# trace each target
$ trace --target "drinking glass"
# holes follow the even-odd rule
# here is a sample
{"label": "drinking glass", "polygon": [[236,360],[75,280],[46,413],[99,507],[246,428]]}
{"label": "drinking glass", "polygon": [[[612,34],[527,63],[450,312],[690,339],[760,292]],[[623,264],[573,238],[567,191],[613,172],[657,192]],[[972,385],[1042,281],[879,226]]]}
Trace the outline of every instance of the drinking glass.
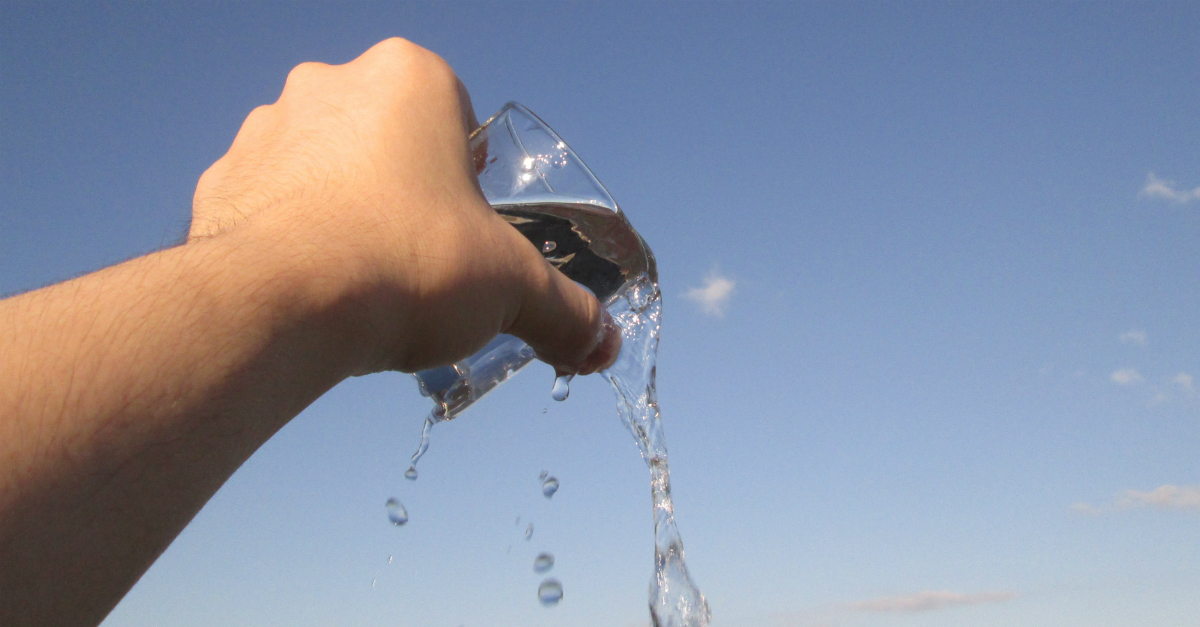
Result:
{"label": "drinking glass", "polygon": [[[563,139],[526,107],[511,101],[470,135],[470,146],[480,186],[487,200],[512,226],[522,232],[550,263],[593,293],[606,306],[621,293],[623,288],[637,277],[655,270],[653,255],[605,188]],[[534,350],[512,335],[500,334],[479,352],[451,365],[415,373],[421,393],[435,401],[430,419],[435,422],[453,418],[535,358]]]}

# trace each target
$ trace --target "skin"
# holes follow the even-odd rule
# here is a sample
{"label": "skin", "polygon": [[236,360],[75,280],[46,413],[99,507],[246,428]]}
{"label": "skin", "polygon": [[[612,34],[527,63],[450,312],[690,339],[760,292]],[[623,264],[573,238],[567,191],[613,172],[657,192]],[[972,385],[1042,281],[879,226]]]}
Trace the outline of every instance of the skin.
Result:
{"label": "skin", "polygon": [[0,301],[0,521],[0,626],[97,626],[223,483],[256,449],[315,399],[347,377],[387,370],[412,371],[453,362],[474,352],[501,331],[521,337],[558,370],[586,374],[610,365],[619,349],[619,335],[594,297],[551,267],[529,243],[490,209],[478,188],[466,135],[477,124],[465,89],[443,59],[405,40],[391,38],[344,66],[306,63],[292,70],[279,101],[251,112],[227,153],[201,176],[187,243],[54,286]]}

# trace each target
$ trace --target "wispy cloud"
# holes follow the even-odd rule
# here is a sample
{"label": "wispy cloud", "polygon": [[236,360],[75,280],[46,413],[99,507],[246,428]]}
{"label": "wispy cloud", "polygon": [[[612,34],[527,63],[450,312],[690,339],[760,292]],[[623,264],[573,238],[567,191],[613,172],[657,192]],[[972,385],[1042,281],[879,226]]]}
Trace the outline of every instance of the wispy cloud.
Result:
{"label": "wispy cloud", "polygon": [[1119,511],[1142,508],[1151,508],[1169,510],[1200,510],[1200,486],[1178,486],[1166,484],[1147,492],[1135,490],[1127,490],[1117,494],[1112,505],[1108,507],[1098,507],[1083,502],[1072,504],[1071,509],[1081,514],[1098,515],[1113,511]]}
{"label": "wispy cloud", "polygon": [[959,593],[946,590],[936,591],[931,590],[904,595],[876,598],[856,602],[825,605],[798,612],[772,614],[768,620],[780,627],[837,627],[852,624],[858,625],[864,619],[861,615],[865,613],[878,614],[917,614],[942,610],[955,607],[974,606],[1007,602],[1021,596],[1015,591],[993,591],[977,593]]}
{"label": "wispy cloud", "polygon": [[1148,337],[1145,331],[1136,329],[1132,329],[1122,333],[1118,336],[1121,343],[1134,344],[1138,346],[1147,346]]}
{"label": "wispy cloud", "polygon": [[1017,598],[1018,593],[1007,591],[987,592],[968,594],[945,591],[921,591],[913,594],[867,600],[845,605],[846,609],[885,613],[914,613],[932,611],[952,607],[978,605],[1004,602]]}
{"label": "wispy cloud", "polygon": [[1143,507],[1151,507],[1163,509],[1200,509],[1200,486],[1185,486],[1163,485],[1149,492],[1143,492],[1135,490],[1128,490],[1121,493],[1116,499],[1114,505],[1119,509],[1129,509]]}
{"label": "wispy cloud", "polygon": [[1139,193],[1139,197],[1162,199],[1181,204],[1200,199],[1200,187],[1191,190],[1177,189],[1174,181],[1158,178],[1152,172],[1148,174],[1146,184]]}
{"label": "wispy cloud", "polygon": [[1142,382],[1144,379],[1135,369],[1129,368],[1115,370],[1110,376],[1111,381],[1119,385],[1130,385]]}
{"label": "wispy cloud", "polygon": [[735,289],[735,282],[731,279],[720,275],[715,268],[706,279],[703,287],[689,289],[686,295],[689,299],[698,303],[706,314],[722,317],[729,299]]}
{"label": "wispy cloud", "polygon": [[1185,392],[1189,394],[1195,393],[1193,376],[1185,372],[1181,372],[1172,379],[1172,382],[1179,387]]}

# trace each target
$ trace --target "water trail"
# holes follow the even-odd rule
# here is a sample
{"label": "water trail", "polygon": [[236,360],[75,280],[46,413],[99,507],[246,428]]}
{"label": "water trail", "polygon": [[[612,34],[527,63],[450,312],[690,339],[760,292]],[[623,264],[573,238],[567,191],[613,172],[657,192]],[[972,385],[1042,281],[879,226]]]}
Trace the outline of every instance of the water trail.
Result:
{"label": "water trail", "polygon": [[431,412],[424,422],[421,433],[419,446],[412,456],[410,462],[410,468],[405,472],[404,476],[409,479],[415,481],[418,475],[416,467],[416,464],[427,451],[430,444],[430,436],[433,425],[442,420],[436,413]]}
{"label": "water trail", "polygon": [[651,583],[649,606],[654,627],[706,627],[712,618],[707,602],[691,579],[686,566],[682,541],[673,516],[667,451],[655,387],[657,351],[661,321],[661,295],[655,282],[644,275],[626,291],[625,296],[609,306],[609,312],[623,331],[623,345],[615,365],[602,373],[616,391],[618,413],[635,438],[650,470],[654,519],[655,549],[655,575]]}

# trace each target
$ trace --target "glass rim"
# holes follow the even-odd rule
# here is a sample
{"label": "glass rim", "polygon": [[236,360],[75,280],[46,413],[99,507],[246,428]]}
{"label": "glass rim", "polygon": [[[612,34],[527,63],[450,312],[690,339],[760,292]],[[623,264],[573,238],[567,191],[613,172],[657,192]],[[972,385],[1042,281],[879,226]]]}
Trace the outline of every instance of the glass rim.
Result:
{"label": "glass rim", "polygon": [[[479,133],[510,111],[515,111],[531,119],[566,151],[592,183],[603,193],[608,205],[598,201],[592,201],[588,203],[598,207],[603,207],[618,213],[623,213],[615,199],[607,189],[599,180],[586,163],[562,137],[539,116],[523,105],[515,101],[509,101],[468,135],[468,141],[473,141]],[[514,133],[513,138],[524,151],[524,145]]]}

